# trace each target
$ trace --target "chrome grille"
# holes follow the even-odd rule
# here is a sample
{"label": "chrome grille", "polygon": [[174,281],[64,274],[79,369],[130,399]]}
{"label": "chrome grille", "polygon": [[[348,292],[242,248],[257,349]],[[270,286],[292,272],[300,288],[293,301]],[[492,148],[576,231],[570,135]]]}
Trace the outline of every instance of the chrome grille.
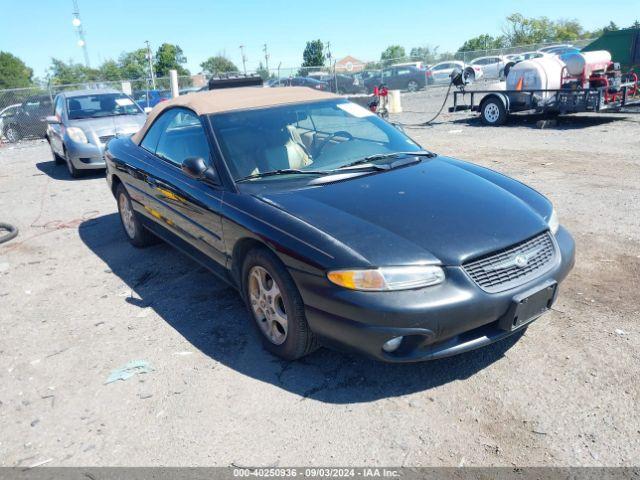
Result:
{"label": "chrome grille", "polygon": [[545,232],[528,240],[466,263],[462,266],[468,275],[485,291],[493,293],[518,286],[546,272],[553,266],[556,253],[555,245],[549,233]]}
{"label": "chrome grille", "polygon": [[103,136],[100,136],[99,139],[102,144],[106,144],[107,142],[115,137],[115,135],[107,135]]}

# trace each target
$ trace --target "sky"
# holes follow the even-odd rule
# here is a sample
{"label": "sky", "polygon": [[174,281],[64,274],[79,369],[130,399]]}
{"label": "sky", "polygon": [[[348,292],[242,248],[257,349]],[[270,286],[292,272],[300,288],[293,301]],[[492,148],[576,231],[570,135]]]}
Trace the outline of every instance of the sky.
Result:
{"label": "sky", "polygon": [[[364,61],[378,59],[382,50],[392,44],[403,45],[408,51],[415,46],[439,46],[439,51],[455,51],[467,39],[483,33],[499,35],[508,14],[519,12],[526,16],[547,16],[553,19],[576,18],[588,31],[602,27],[612,20],[620,26],[629,26],[640,14],[640,0],[615,0],[615,9],[600,0],[459,0],[452,2],[425,0],[263,0],[151,0],[78,0],[91,66],[97,66],[107,59],[116,59],[123,52],[143,47],[148,39],[154,51],[163,42],[178,44],[183,50],[192,74],[200,71],[200,62],[222,52],[241,68],[242,62],[239,46],[244,44],[248,70],[255,69],[263,58],[263,43],[268,45],[270,68],[300,66],[306,41],[316,39],[329,41],[334,58],[350,55]],[[19,57],[34,70],[35,76],[44,77],[52,57],[83,63],[83,55],[72,24],[73,0],[0,0],[0,50],[9,52]]]}

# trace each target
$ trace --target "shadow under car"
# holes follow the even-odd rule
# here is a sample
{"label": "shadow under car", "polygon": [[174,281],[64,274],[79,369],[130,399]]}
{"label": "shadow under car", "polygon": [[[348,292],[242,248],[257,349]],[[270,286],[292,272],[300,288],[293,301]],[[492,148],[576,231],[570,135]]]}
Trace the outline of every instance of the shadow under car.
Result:
{"label": "shadow under car", "polygon": [[[506,351],[516,343],[525,331],[483,348],[445,359],[413,364],[387,364],[359,356],[321,349],[297,361],[289,362],[276,358],[263,349],[245,306],[236,290],[185,255],[174,255],[174,248],[164,243],[145,249],[137,249],[130,245],[122,231],[118,215],[113,213],[85,221],[79,227],[79,235],[86,246],[108,265],[109,269],[133,290],[140,298],[121,299],[142,307],[150,307],[165,321],[196,348],[212,359],[240,373],[281,388],[305,398],[311,398],[323,402],[340,404],[368,402],[427,390],[457,380],[468,378],[503,357]],[[122,328],[127,328],[123,319]]]}

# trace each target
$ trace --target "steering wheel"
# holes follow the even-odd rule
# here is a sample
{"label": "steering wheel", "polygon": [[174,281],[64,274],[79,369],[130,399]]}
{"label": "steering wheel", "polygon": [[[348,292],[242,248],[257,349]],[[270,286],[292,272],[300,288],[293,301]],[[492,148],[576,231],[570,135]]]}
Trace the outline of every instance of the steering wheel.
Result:
{"label": "steering wheel", "polygon": [[336,131],[327,137],[315,150],[314,157],[320,157],[321,153],[324,148],[332,139],[336,137],[340,137],[347,138],[347,141],[351,141],[354,139],[353,135],[346,131]]}

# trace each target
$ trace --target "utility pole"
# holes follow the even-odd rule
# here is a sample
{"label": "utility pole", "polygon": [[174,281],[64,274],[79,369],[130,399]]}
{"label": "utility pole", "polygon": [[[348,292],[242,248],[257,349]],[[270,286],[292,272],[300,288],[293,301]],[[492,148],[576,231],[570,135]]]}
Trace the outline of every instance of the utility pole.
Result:
{"label": "utility pole", "polygon": [[267,74],[270,75],[269,68],[269,60],[270,56],[268,52],[267,46],[266,42],[263,46],[263,50],[265,59],[265,67],[267,71]]}
{"label": "utility pole", "polygon": [[241,51],[241,55],[242,59],[243,67],[244,74],[246,75],[246,61],[247,59],[245,54],[244,51],[245,46],[244,45],[240,45],[239,47]]}
{"label": "utility pole", "polygon": [[90,62],[83,28],[80,16],[78,2],[77,0],[73,0],[73,17],[72,24],[76,29],[78,40],[77,44],[83,49],[83,53],[86,67],[90,69]]}
{"label": "utility pole", "polygon": [[153,67],[153,57],[152,52],[149,40],[145,41],[147,48],[147,55],[149,69],[149,73],[152,86],[152,89],[155,90],[156,88],[156,82],[155,75]]}

